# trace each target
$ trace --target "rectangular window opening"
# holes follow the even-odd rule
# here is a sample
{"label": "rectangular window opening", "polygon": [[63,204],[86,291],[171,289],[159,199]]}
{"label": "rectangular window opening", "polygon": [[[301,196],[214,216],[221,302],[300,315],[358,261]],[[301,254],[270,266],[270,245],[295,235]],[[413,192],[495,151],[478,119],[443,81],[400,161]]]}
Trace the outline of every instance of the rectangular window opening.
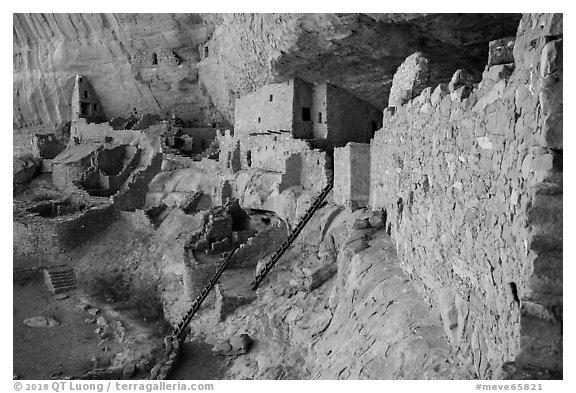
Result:
{"label": "rectangular window opening", "polygon": [[269,97],[269,101],[272,102],[273,100],[273,95],[270,95]]}
{"label": "rectangular window opening", "polygon": [[88,91],[86,91],[88,90],[84,91],[84,98],[88,98]]}
{"label": "rectangular window opening", "polygon": [[302,110],[302,121],[311,121],[311,113],[310,108],[306,107],[303,107]]}
{"label": "rectangular window opening", "polygon": [[80,114],[83,115],[90,115],[90,104],[88,103],[80,103]]}
{"label": "rectangular window opening", "polygon": [[318,123],[322,123],[322,112],[319,112],[318,115]]}

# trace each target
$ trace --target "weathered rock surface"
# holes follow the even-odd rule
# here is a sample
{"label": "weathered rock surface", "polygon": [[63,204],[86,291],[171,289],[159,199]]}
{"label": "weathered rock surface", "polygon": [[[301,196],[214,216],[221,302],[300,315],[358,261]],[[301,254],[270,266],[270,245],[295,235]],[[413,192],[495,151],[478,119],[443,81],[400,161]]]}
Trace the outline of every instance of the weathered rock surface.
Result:
{"label": "weathered rock surface", "polygon": [[37,158],[30,156],[20,156],[18,157],[14,157],[13,162],[13,182],[15,185],[20,184],[24,184],[30,181],[38,171],[40,164],[41,160]]}
{"label": "weathered rock surface", "polygon": [[174,14],[14,14],[13,56],[14,70],[14,110],[15,146],[31,139],[35,132],[54,132],[55,128],[70,121],[70,99],[76,73],[84,75],[92,82],[107,117],[127,116],[134,112],[166,116],[172,114],[199,124],[219,123],[224,126],[232,124],[235,97],[272,80],[299,76],[310,81],[324,79],[343,87],[380,108],[385,108],[393,74],[400,63],[411,53],[421,51],[437,65],[430,83],[448,80],[456,68],[464,67],[480,71],[486,60],[488,40],[514,35],[520,16],[515,14]]}
{"label": "weathered rock surface", "polygon": [[[385,233],[371,228],[359,230],[353,228],[353,223],[363,212],[350,213],[335,207],[322,208],[308,225],[299,239],[275,267],[258,290],[258,299],[220,321],[215,312],[208,309],[195,317],[191,324],[191,340],[203,339],[215,343],[218,351],[231,353],[233,345],[231,338],[241,329],[254,339],[253,347],[246,354],[231,361],[225,378],[306,379],[354,379],[469,378],[473,375],[452,352],[438,316],[434,315],[419,296],[398,264],[393,244]],[[307,285],[311,272],[323,269],[326,264],[335,264],[334,273],[313,287]]]}
{"label": "weathered rock surface", "polygon": [[249,335],[245,334],[240,334],[232,337],[228,340],[226,340],[214,346],[213,351],[221,355],[228,356],[233,356],[237,355],[244,354],[248,351],[251,344],[252,344],[252,340]]}
{"label": "weathered rock surface", "polygon": [[59,321],[54,318],[55,317],[45,316],[38,316],[34,317],[28,318],[23,321],[24,324],[31,327],[54,327],[60,325]]}

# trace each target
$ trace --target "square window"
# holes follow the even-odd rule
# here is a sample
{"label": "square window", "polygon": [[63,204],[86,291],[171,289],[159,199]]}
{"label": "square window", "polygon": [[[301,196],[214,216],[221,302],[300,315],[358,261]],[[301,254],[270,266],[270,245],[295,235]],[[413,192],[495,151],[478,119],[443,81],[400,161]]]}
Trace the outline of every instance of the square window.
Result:
{"label": "square window", "polygon": [[90,115],[90,104],[88,103],[80,103],[80,114],[83,115]]}

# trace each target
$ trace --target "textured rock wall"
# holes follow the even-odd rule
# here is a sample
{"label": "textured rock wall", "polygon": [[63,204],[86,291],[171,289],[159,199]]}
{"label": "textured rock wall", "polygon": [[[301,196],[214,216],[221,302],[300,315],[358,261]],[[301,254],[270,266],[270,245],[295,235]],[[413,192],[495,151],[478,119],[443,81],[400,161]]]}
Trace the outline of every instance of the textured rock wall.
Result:
{"label": "textured rock wall", "polygon": [[437,66],[431,80],[435,83],[447,81],[455,69],[464,67],[480,71],[486,60],[488,40],[513,35],[521,15],[516,14],[319,14],[226,14],[217,16],[218,22],[207,44],[208,54],[198,65],[200,83],[204,85],[214,103],[228,120],[232,122],[234,103],[236,98],[267,83],[300,77],[310,82],[325,80],[342,87],[379,108],[386,106],[393,74],[404,58],[417,51],[423,51]]}
{"label": "textured rock wall", "polygon": [[34,133],[52,132],[71,120],[71,98],[76,74],[85,75],[91,82],[107,117],[126,116],[134,112],[156,114],[165,118],[174,114],[200,126],[218,123],[225,128],[234,123],[234,99],[267,83],[300,77],[311,82],[327,80],[380,108],[385,107],[393,75],[399,64],[411,53],[421,51],[437,65],[431,80],[435,83],[448,80],[455,68],[480,69],[485,62],[488,41],[514,34],[520,14],[196,14],[47,14],[13,14],[13,103],[14,151],[28,146]]}
{"label": "textured rock wall", "polygon": [[433,91],[429,88],[385,119],[383,129],[377,132],[371,147],[371,186],[370,205],[374,208],[386,208],[402,266],[418,284],[420,292],[438,309],[451,343],[462,351],[482,379],[495,376],[504,362],[516,360],[522,365],[557,370],[562,368],[562,146],[561,142],[562,74],[561,55],[549,56],[546,47],[561,54],[562,16],[557,14],[524,15],[520,24],[514,50],[515,64],[486,67],[481,83],[468,98],[462,98],[463,87],[449,95],[440,86]]}
{"label": "textured rock wall", "polygon": [[29,127],[38,126],[47,129],[69,121],[71,114],[70,105],[75,75],[82,74],[90,80],[107,116],[112,117],[131,114],[134,110],[164,115],[173,113],[182,118],[202,124],[210,124],[223,121],[198,82],[197,63],[200,59],[198,48],[209,38],[213,26],[205,21],[201,16],[192,14],[14,14],[14,33],[13,37],[14,59],[14,128],[24,131]]}
{"label": "textured rock wall", "polygon": [[214,345],[237,333],[247,333],[254,341],[249,353],[229,361],[224,378],[231,379],[247,378],[254,379],[426,379],[471,378],[470,372],[459,357],[453,354],[438,319],[418,294],[405,273],[399,267],[393,244],[385,232],[372,229],[356,230],[352,224],[363,212],[346,212],[336,206],[325,206],[315,215],[302,234],[270,273],[257,291],[258,297],[252,302],[239,307],[222,321],[218,319],[218,311],[207,308],[191,321],[191,341],[202,340]]}

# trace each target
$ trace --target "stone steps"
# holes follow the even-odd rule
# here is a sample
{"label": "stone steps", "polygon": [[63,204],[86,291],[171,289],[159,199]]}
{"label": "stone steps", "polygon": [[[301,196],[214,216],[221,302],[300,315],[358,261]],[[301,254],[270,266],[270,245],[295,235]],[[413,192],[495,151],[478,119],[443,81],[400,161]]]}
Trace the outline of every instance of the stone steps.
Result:
{"label": "stone steps", "polygon": [[44,270],[44,281],[50,291],[55,294],[71,290],[76,288],[76,277],[73,268],[66,266],[65,267],[49,268]]}

